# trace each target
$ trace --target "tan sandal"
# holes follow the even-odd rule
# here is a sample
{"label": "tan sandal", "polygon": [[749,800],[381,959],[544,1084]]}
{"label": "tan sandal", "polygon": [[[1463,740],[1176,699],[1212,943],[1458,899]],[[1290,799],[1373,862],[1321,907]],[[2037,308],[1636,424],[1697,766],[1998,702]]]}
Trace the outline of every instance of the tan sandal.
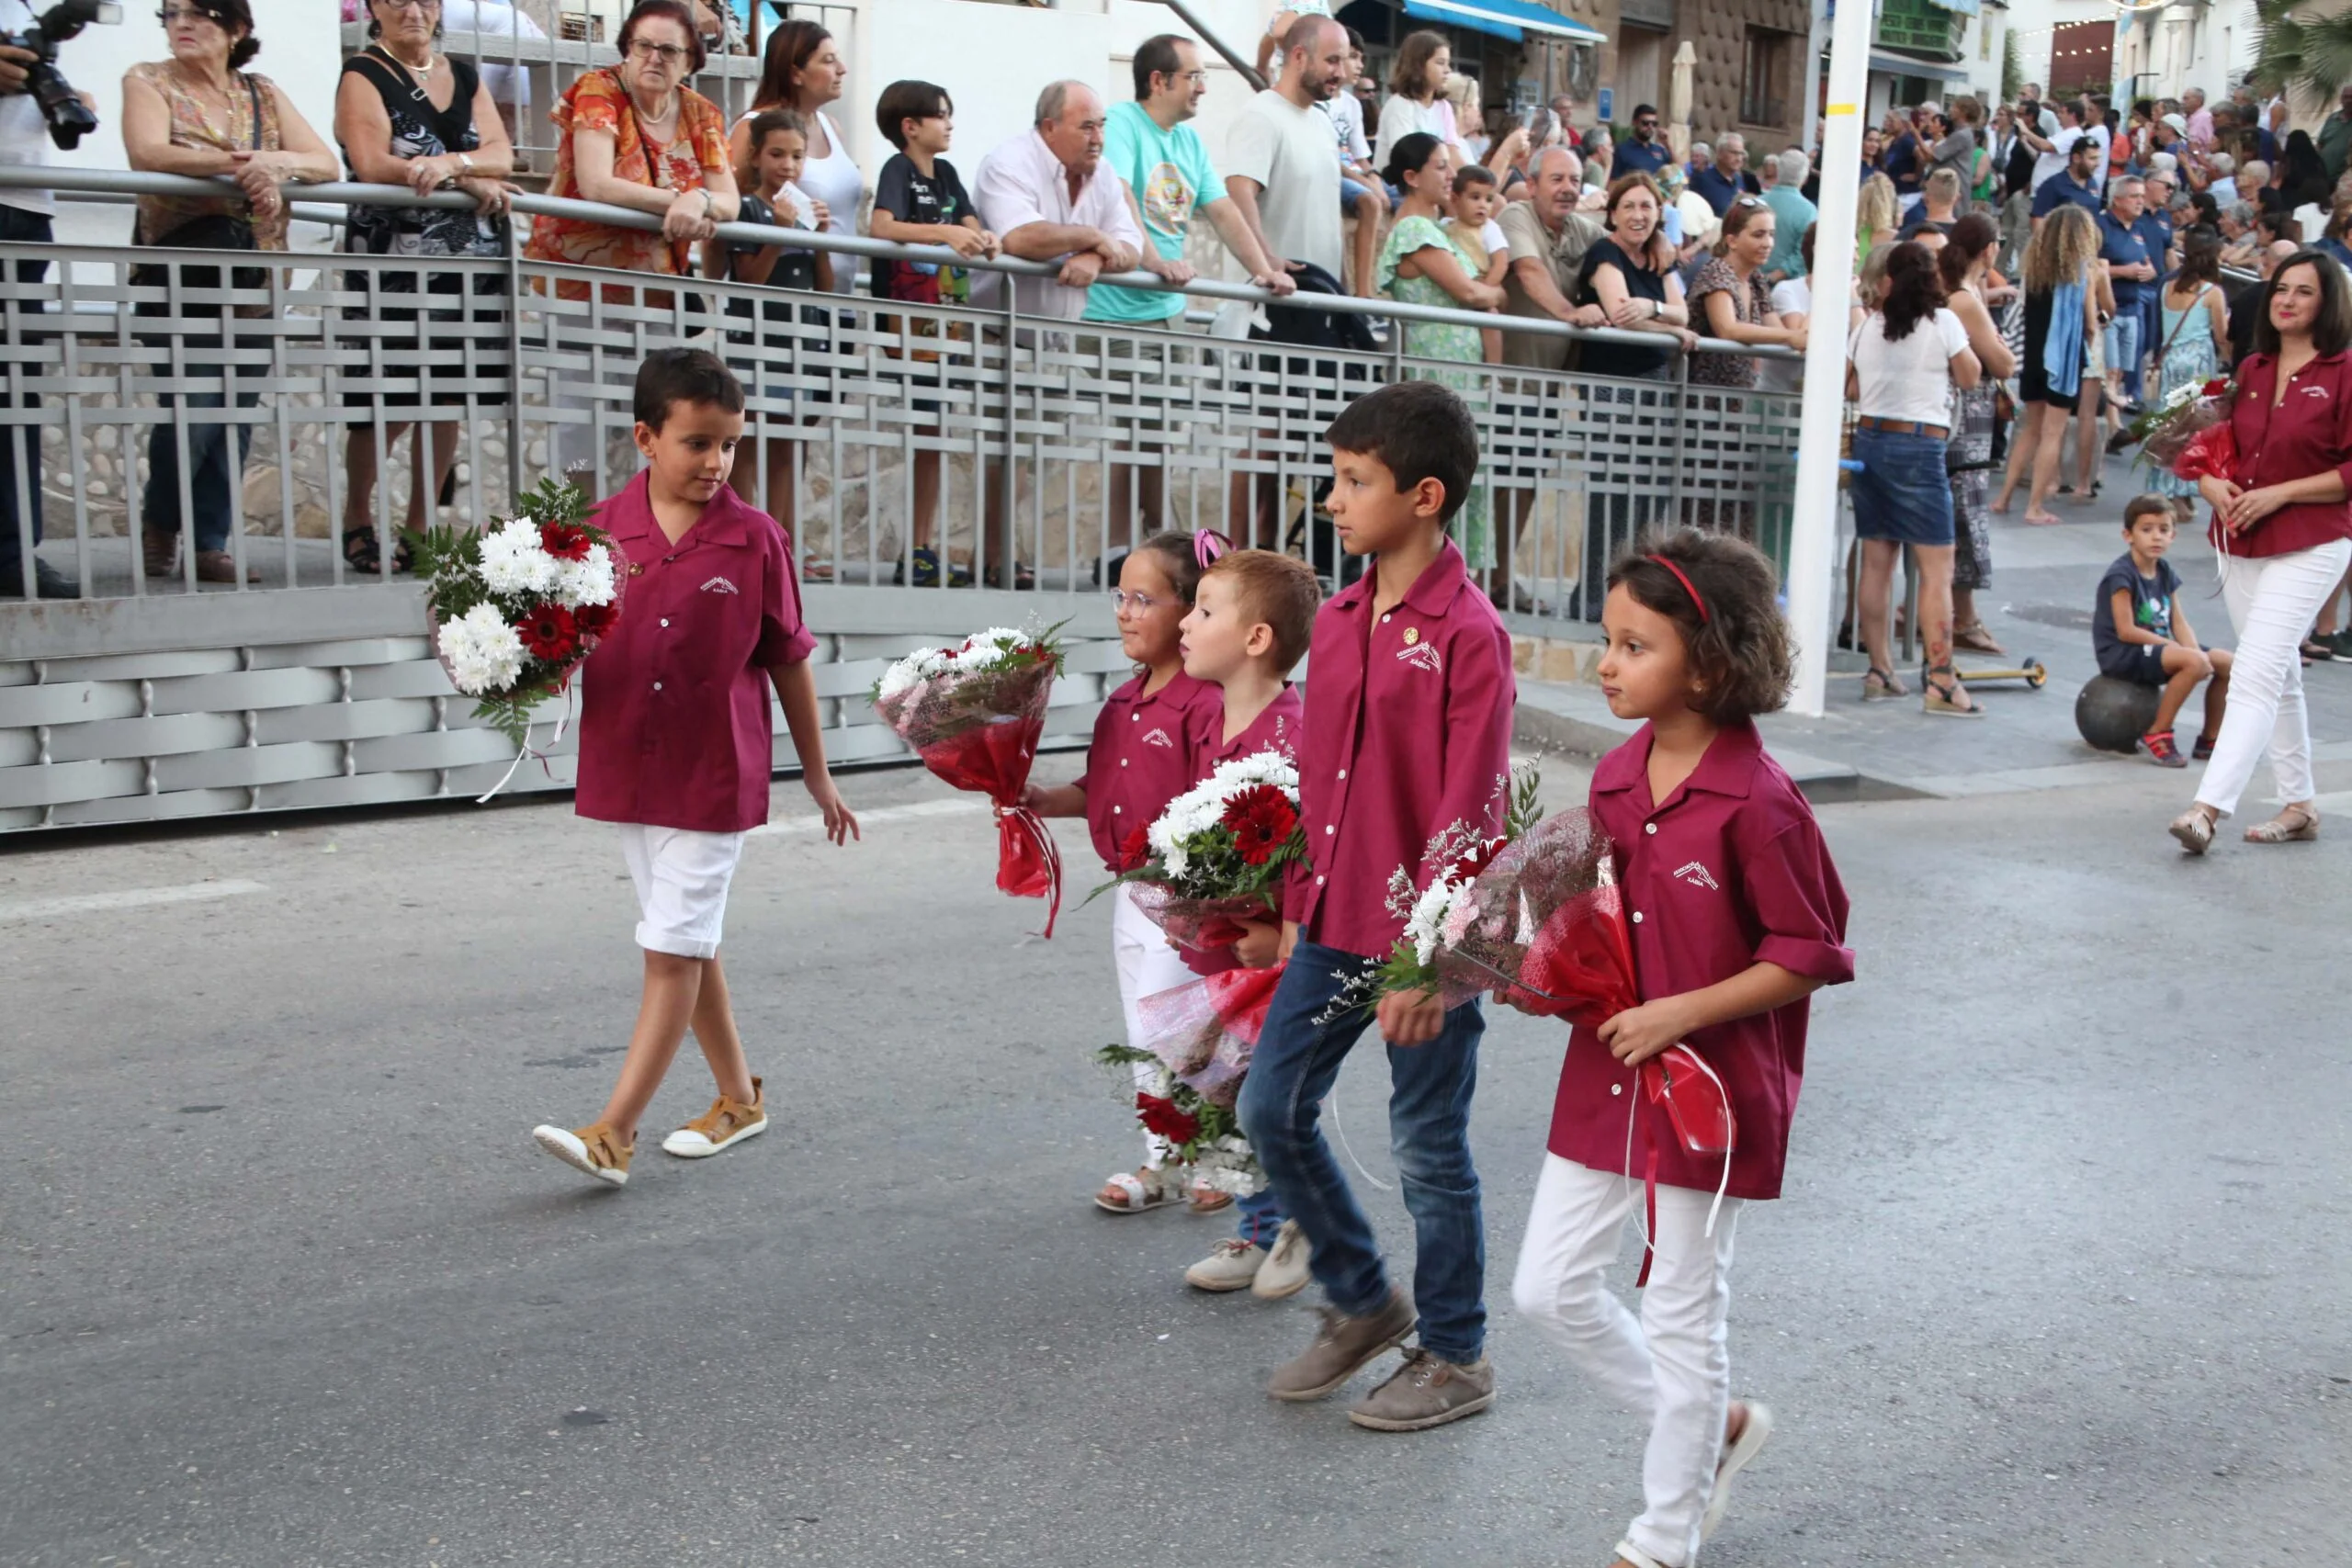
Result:
{"label": "tan sandal", "polygon": [[[1984,709],[1967,694],[1962,680],[1951,665],[1931,668],[1923,675],[1923,711],[1929,716],[1973,718],[1984,717]],[[1949,683],[1939,683],[1938,675],[1944,676]]]}
{"label": "tan sandal", "polygon": [[2182,846],[2187,854],[2201,856],[2208,852],[2214,838],[2216,818],[2200,807],[2193,806],[2169,824],[2167,830]]}
{"label": "tan sandal", "polygon": [[2315,841],[2319,835],[2319,818],[2317,813],[2306,806],[2290,805],[2272,819],[2248,828],[2244,834],[2245,840],[2250,843],[2270,845],[2299,841]]}
{"label": "tan sandal", "polygon": [[1980,621],[1954,629],[1952,638],[1955,649],[1990,656],[2005,656],[2007,651],[1991,635]]}

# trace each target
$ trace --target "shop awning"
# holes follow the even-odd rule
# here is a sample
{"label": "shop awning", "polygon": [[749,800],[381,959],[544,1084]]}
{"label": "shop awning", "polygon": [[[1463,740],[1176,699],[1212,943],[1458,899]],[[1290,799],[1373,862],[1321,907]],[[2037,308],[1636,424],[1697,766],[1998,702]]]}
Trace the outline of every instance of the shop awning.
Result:
{"label": "shop awning", "polygon": [[1943,62],[1933,62],[1899,55],[1873,52],[1868,58],[1869,73],[1962,84],[1970,80],[1971,73],[1965,68]]}
{"label": "shop awning", "polygon": [[1522,41],[1529,33],[1577,42],[1596,44],[1607,41],[1605,33],[1528,0],[1403,0],[1402,13],[1409,17],[1476,30],[1512,41]]}

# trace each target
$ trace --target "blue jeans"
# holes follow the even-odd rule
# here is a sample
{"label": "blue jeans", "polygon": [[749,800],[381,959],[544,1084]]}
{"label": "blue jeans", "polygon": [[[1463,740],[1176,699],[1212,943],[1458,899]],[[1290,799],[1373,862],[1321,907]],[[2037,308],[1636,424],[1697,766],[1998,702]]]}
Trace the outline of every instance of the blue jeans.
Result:
{"label": "blue jeans", "polygon": [[[191,417],[187,423],[189,495],[194,516],[194,547],[198,552],[225,550],[234,525],[232,458],[228,456],[232,426]],[[181,534],[178,434],[171,423],[153,426],[148,445],[149,479],[141,496],[141,523],[149,532]],[[225,399],[217,391],[187,394],[185,403],[190,411],[222,409]],[[252,442],[253,426],[234,425],[235,469],[242,470]],[[192,364],[187,367],[187,378],[220,377],[230,367]],[[257,407],[258,393],[240,391],[235,395],[238,408]],[[182,400],[176,394],[157,394],[158,407],[169,412]]]}
{"label": "blue jeans", "polygon": [[[0,592],[28,592],[23,531],[28,521],[30,542],[37,546],[42,537],[40,430],[36,426],[0,426]],[[49,243],[54,235],[49,216],[0,204],[0,242]],[[48,270],[47,261],[19,261],[13,266],[16,283],[40,284]],[[19,484],[30,499],[28,513],[19,511]],[[0,392],[0,409],[19,406],[5,392]],[[17,313],[34,313],[40,309],[38,304],[14,307]],[[36,407],[40,399],[28,392],[20,406]],[[34,374],[34,367],[27,366],[24,373]]]}
{"label": "blue jeans", "polygon": [[1282,1225],[1288,1216],[1281,1199],[1270,1183],[1255,1194],[1236,1199],[1237,1235],[1242,1241],[1271,1249]]}
{"label": "blue jeans", "polygon": [[[1317,943],[1300,942],[1280,983],[1240,1095],[1238,1115],[1276,1193],[1313,1244],[1312,1272],[1338,1310],[1356,1316],[1375,1312],[1391,1290],[1372,1231],[1319,1128],[1319,1111],[1344,1060],[1373,1019],[1362,1009],[1321,1025],[1316,1022],[1350,979],[1370,967],[1369,960]],[[1439,1038],[1417,1048],[1389,1047],[1391,1146],[1416,1229],[1417,1255],[1413,1291],[1422,1347],[1457,1365],[1475,1362],[1483,1352],[1485,1242],[1479,1187],[1467,1143],[1467,1123],[1484,1020],[1475,1000],[1449,1012]]]}

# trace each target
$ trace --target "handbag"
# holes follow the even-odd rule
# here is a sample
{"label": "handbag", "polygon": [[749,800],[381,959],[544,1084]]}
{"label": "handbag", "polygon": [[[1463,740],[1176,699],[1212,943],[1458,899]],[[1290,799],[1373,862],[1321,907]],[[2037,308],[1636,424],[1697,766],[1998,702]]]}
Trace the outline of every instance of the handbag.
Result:
{"label": "handbag", "polygon": [[[187,220],[159,238],[135,231],[131,241],[135,245],[197,250],[255,252],[259,248],[251,219],[232,213],[212,213]],[[176,269],[179,283],[184,288],[215,290],[222,287],[221,269],[216,265],[183,265],[176,267],[162,263],[143,261],[131,268],[127,281],[134,288],[168,288]],[[239,290],[256,290],[267,288],[267,270],[259,266],[233,266],[229,269],[229,287]],[[142,301],[134,306],[134,315],[153,317],[172,313],[167,301]],[[185,304],[180,310],[186,317],[219,318],[220,306],[207,304]],[[258,93],[251,75],[244,76],[258,141],[261,113]]]}

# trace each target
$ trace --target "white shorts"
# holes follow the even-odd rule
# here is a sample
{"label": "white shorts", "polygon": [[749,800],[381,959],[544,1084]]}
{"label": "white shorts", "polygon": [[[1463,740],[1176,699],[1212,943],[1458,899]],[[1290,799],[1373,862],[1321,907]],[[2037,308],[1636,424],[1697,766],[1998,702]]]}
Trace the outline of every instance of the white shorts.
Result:
{"label": "white shorts", "polygon": [[619,824],[621,843],[642,917],[635,931],[637,943],[647,951],[700,959],[718,955],[728,891],[747,835],[741,832],[709,832],[634,824]]}

